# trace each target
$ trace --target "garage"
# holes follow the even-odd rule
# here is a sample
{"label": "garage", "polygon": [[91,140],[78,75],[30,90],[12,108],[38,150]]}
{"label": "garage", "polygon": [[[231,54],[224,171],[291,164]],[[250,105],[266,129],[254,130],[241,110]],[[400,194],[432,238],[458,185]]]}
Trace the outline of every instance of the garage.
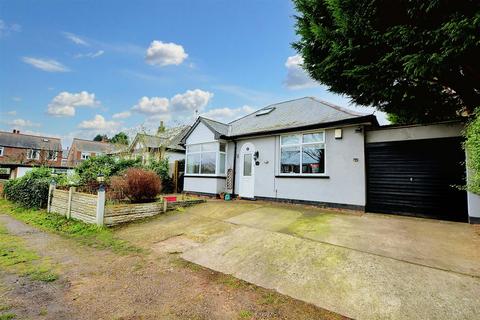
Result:
{"label": "garage", "polygon": [[424,127],[395,127],[367,133],[366,157],[367,175],[367,211],[372,212],[396,214],[464,222],[468,222],[467,193],[457,187],[465,185],[465,153],[462,147],[462,139],[458,134],[462,131],[449,128],[433,128],[429,130]]}

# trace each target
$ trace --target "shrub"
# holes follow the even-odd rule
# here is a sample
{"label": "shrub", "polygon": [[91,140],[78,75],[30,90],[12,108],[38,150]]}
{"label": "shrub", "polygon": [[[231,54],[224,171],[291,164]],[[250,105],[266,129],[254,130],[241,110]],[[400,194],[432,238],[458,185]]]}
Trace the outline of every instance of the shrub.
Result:
{"label": "shrub", "polygon": [[169,161],[168,157],[165,158],[159,161],[152,160],[148,166],[149,169],[152,170],[157,173],[157,175],[161,178],[162,184],[162,191],[166,193],[174,192],[173,191],[174,187],[174,183],[172,178],[169,175]]}
{"label": "shrub", "polygon": [[140,167],[141,163],[140,159],[123,159],[117,160],[110,156],[106,155],[92,157],[84,161],[76,168],[76,172],[79,176],[79,183],[85,185],[95,184],[97,177],[101,174],[105,176],[107,184],[110,178],[110,177],[118,174],[124,170],[128,168],[135,167]]}
{"label": "shrub", "polygon": [[467,126],[465,133],[466,139],[465,145],[467,152],[468,156],[469,180],[467,184],[468,190],[477,194],[480,194],[480,108],[478,108],[476,112],[475,117],[471,120]]}
{"label": "shrub", "polygon": [[124,171],[123,175],[112,178],[110,186],[111,190],[115,193],[122,194],[133,202],[142,202],[154,200],[161,191],[161,179],[154,171],[135,168],[130,168]]}
{"label": "shrub", "polygon": [[32,208],[44,208],[47,206],[48,198],[49,185],[52,179],[58,181],[65,178],[62,176],[52,177],[51,169],[44,167],[36,168],[26,173],[23,177],[7,181],[4,186],[4,193],[7,199],[16,202],[25,207]]}

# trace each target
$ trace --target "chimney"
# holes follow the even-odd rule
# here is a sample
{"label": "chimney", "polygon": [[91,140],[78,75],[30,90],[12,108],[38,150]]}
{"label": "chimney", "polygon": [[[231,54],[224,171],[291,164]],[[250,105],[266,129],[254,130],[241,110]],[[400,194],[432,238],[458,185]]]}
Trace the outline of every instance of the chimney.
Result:
{"label": "chimney", "polygon": [[165,132],[166,131],[166,127],[164,125],[163,119],[161,122],[160,120],[160,125],[157,130],[157,135],[158,135]]}

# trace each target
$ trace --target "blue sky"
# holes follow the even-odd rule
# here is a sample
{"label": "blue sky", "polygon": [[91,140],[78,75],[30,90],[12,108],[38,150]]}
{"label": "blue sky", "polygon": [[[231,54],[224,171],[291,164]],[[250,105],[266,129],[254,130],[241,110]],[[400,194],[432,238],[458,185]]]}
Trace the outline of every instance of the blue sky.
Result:
{"label": "blue sky", "polygon": [[[309,79],[299,66],[301,59],[290,46],[296,38],[294,31],[294,9],[290,1],[271,0],[267,1],[84,1],[10,1],[0,0],[0,130],[18,129],[24,132],[39,133],[64,138],[64,144],[68,144],[72,137],[92,138],[96,133],[112,134],[121,130],[131,133],[139,130],[155,128],[162,119],[170,126],[191,122],[196,115],[201,114],[222,121],[229,121],[268,104],[304,96],[312,96],[348,107],[348,99],[328,92],[321,86]],[[356,108],[356,110],[372,113],[370,109]]]}

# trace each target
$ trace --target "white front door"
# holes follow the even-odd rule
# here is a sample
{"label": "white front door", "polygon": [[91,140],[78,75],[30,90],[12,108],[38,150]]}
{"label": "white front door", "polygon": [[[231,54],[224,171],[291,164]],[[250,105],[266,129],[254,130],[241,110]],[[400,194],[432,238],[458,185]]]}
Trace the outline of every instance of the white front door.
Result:
{"label": "white front door", "polygon": [[242,147],[240,154],[240,187],[239,193],[240,197],[249,198],[254,198],[254,158],[253,160],[255,150],[254,145],[250,143],[245,143]]}

